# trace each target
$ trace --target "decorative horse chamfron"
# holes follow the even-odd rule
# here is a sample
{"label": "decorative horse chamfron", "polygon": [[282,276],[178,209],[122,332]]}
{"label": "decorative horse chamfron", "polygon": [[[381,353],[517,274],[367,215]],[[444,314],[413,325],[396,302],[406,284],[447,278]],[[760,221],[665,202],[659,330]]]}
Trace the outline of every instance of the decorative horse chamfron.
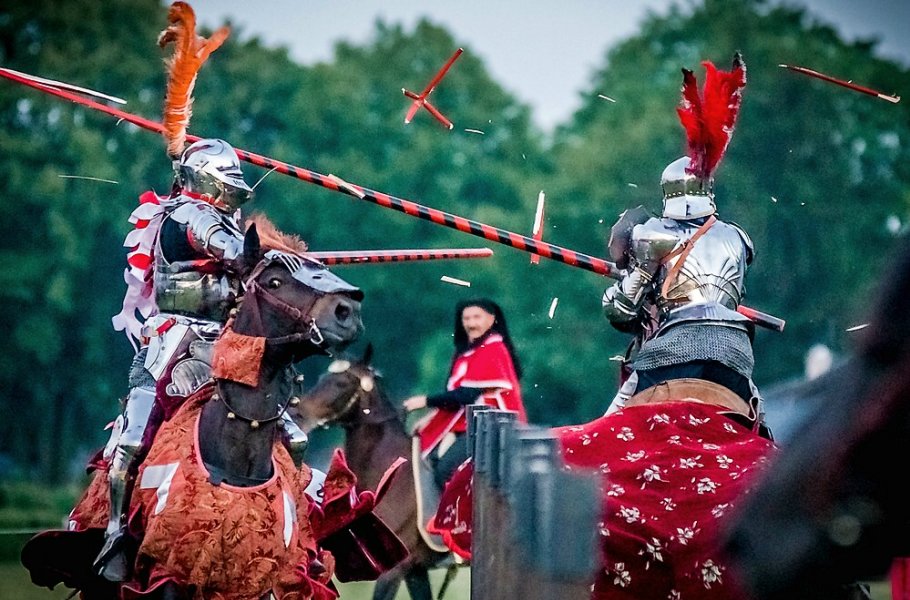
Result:
{"label": "decorative horse chamfron", "polygon": [[[301,401],[290,413],[304,431],[331,424],[341,425],[345,432],[344,451],[351,469],[362,483],[371,489],[376,486],[386,469],[398,458],[411,456],[411,438],[397,409],[389,402],[371,365],[372,349],[371,344],[359,360],[335,360],[313,388],[301,396]],[[417,600],[430,600],[432,596],[427,569],[438,564],[446,555],[430,547],[418,527],[418,508],[412,469],[407,469],[406,476],[398,477],[389,488],[385,502],[377,508],[376,513],[398,536],[408,548],[410,556],[377,579],[373,599],[391,600],[395,595],[403,578],[411,597]]]}
{"label": "decorative horse chamfron", "polygon": [[120,588],[102,584],[86,564],[74,565],[73,548],[83,548],[81,554],[92,555],[87,547],[98,542],[106,521],[106,474],[101,470],[69,518],[72,531],[35,536],[23,551],[22,559],[36,584],[52,586],[59,582],[87,592],[86,598],[136,597],[254,599],[273,594],[280,599],[328,598],[333,594],[326,586],[332,569],[317,573],[310,568],[321,556],[309,524],[309,502],[304,492],[310,478],[309,468],[297,469],[280,439],[278,421],[291,400],[292,363],[314,354],[342,348],[361,334],[360,303],[363,293],[314,262],[296,255],[273,251],[262,254],[254,226],[245,238],[245,264],[255,264],[247,276],[244,296],[219,338],[214,351],[212,381],[191,397],[162,425],[137,476],[130,517],[131,531],[138,535],[133,577]]}

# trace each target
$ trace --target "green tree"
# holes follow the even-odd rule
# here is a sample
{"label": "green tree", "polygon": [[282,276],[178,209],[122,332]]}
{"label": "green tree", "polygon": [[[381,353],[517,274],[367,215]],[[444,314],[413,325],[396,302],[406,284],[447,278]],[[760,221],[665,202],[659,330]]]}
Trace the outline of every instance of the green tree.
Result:
{"label": "green tree", "polygon": [[[124,263],[120,247],[125,221],[140,187],[161,177],[161,165],[150,159],[159,152],[154,139],[113,121],[103,123],[83,109],[5,83],[0,88],[0,189],[0,300],[4,307],[0,320],[5,336],[4,351],[0,355],[0,409],[6,416],[0,424],[0,453],[8,453],[35,476],[57,481],[66,475],[75,456],[82,458],[98,443],[104,423],[112,418],[117,397],[124,389],[129,352],[108,325],[122,290],[116,283]],[[0,63],[13,69],[76,81],[93,88],[117,92],[129,90],[132,110],[148,113],[157,110],[158,100],[143,101],[142,89],[160,89],[163,78],[156,59],[146,59],[165,12],[155,2],[130,0],[116,3],[62,3],[43,1],[4,7],[0,13]],[[88,176],[120,182],[116,184],[63,177]],[[114,23],[131,23],[131,27],[117,27]]]}

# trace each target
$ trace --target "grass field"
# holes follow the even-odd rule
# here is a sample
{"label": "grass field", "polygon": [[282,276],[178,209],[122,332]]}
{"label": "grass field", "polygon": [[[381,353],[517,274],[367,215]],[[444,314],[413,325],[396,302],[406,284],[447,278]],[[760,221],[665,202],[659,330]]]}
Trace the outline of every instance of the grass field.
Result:
{"label": "grass field", "polygon": [[[52,591],[34,586],[30,581],[27,572],[17,563],[0,563],[0,600],[46,600],[65,599],[70,590],[59,587]],[[446,594],[446,600],[468,600],[470,596],[470,569],[461,569]],[[368,581],[358,583],[338,584],[340,595],[343,600],[367,600],[371,598],[373,584]],[[873,583],[872,588],[873,600],[891,600],[890,587],[885,583]],[[444,571],[438,570],[431,573],[431,583],[435,594],[441,584]],[[395,600],[406,600],[408,597],[403,584]]]}
{"label": "grass field", "polygon": [[[18,562],[0,563],[0,600],[48,600],[65,599],[71,590],[59,586],[53,591],[37,587],[31,583],[27,572]],[[338,584],[341,598],[345,600],[367,600],[371,599],[373,583],[368,582]],[[462,569],[450,586],[446,596],[446,600],[467,600],[470,596],[470,574],[468,569]],[[431,575],[431,584],[435,593],[440,587],[444,574],[444,570],[436,570]],[[408,597],[403,585],[395,600],[406,600]]]}
{"label": "grass field", "polygon": [[[27,572],[17,563],[0,563],[0,600],[46,600],[65,599],[70,590],[59,587],[52,591],[34,586],[30,581]],[[446,594],[446,600],[468,600],[470,596],[470,569],[461,569]],[[373,584],[369,582],[338,584],[342,600],[367,600],[371,598]],[[876,583],[872,585],[873,600],[891,600],[890,587],[885,583]],[[431,583],[435,594],[441,584],[444,571],[438,570],[431,573]],[[404,600],[408,598],[403,584],[395,600]]]}

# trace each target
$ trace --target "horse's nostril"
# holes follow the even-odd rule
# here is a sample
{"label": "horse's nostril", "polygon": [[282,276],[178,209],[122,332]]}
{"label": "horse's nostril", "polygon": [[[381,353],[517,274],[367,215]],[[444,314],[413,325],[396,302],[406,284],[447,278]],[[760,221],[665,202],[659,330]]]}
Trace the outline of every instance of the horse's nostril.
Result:
{"label": "horse's nostril", "polygon": [[342,302],[337,305],[335,311],[336,318],[340,321],[343,322],[349,319],[352,313],[351,307],[345,303]]}

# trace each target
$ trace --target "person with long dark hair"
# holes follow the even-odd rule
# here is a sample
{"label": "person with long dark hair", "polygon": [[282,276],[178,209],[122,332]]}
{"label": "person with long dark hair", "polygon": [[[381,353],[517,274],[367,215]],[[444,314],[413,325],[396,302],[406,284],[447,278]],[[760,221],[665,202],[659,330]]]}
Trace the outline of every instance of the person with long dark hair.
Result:
{"label": "person with long dark hair", "polygon": [[465,407],[470,404],[479,403],[506,410],[517,411],[519,422],[527,422],[519,382],[521,370],[501,307],[490,299],[481,298],[458,302],[455,309],[454,338],[455,349],[445,392],[433,395],[414,395],[402,402],[406,411],[413,411],[427,407],[433,410],[415,427],[420,441],[421,456],[431,464],[437,485],[442,488],[458,466],[467,459]]}

